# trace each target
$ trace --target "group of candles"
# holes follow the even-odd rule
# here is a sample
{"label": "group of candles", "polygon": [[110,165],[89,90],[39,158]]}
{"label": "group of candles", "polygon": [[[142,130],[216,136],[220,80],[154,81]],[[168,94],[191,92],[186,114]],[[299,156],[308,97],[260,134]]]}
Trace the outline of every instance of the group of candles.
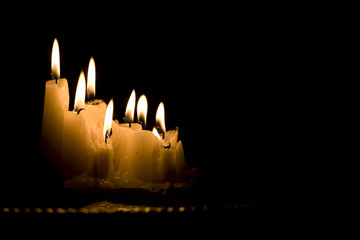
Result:
{"label": "group of candles", "polygon": [[137,117],[138,123],[134,123],[136,96],[134,89],[131,94],[126,109],[123,123],[113,119],[113,98],[107,105],[103,100],[95,99],[95,62],[93,58],[90,59],[86,84],[84,71],[80,73],[75,96],[73,111],[69,111],[69,92],[67,79],[60,77],[59,46],[56,38],[53,45],[51,65],[53,80],[46,81],[41,140],[42,150],[46,158],[50,159],[58,168],[65,179],[71,179],[81,176],[89,177],[103,182],[109,180],[115,182],[117,178],[135,179],[151,183],[180,182],[188,179],[189,168],[185,161],[182,142],[178,140],[178,128],[166,132],[165,123],[165,114],[164,103],[160,103],[156,113],[156,126],[152,131],[146,130],[147,110],[148,106],[146,96],[142,94],[137,103]]}

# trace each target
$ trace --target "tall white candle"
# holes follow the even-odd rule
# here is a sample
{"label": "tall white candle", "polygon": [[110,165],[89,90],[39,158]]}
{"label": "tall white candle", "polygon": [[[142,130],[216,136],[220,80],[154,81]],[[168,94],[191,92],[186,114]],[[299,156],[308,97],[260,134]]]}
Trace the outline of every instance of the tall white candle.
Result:
{"label": "tall white candle", "polygon": [[64,114],[61,148],[61,167],[62,173],[65,178],[72,178],[74,177],[90,171],[93,164],[93,153],[91,141],[85,117],[85,102],[84,104],[85,96],[85,77],[83,72],[81,72],[77,86],[74,104],[74,111],[65,111]]}
{"label": "tall white candle", "polygon": [[95,153],[95,162],[94,171],[95,177],[99,179],[104,180],[111,176],[114,171],[113,158],[114,155],[113,150],[113,146],[110,137],[112,134],[112,127],[113,105],[113,100],[111,99],[107,107],[104,121],[104,125],[102,133],[102,141],[97,141],[95,144],[94,155]]}
{"label": "tall white candle", "polygon": [[69,94],[68,83],[65,78],[60,78],[60,71],[59,50],[59,46],[56,38],[53,45],[51,65],[52,71],[52,76],[57,79],[47,81],[45,85],[45,92],[43,114],[42,124],[41,139],[41,148],[44,155],[47,159],[52,160],[54,164],[58,164],[60,159],[59,157],[60,155],[62,132],[63,125],[64,111],[67,111],[69,107]]}

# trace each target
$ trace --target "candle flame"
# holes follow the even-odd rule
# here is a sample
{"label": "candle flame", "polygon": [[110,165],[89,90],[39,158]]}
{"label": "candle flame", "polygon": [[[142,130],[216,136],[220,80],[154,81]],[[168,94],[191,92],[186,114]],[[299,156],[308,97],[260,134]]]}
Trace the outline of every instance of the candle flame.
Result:
{"label": "candle flame", "polygon": [[158,107],[156,114],[156,125],[161,127],[162,130],[164,135],[163,136],[164,139],[165,137],[166,130],[165,125],[165,113],[164,106],[163,102],[161,102]]}
{"label": "candle flame", "polygon": [[143,95],[139,98],[137,106],[137,116],[138,122],[143,122],[144,126],[145,129],[146,127],[146,121],[148,106],[147,99],[145,95]]}
{"label": "candle flame", "polygon": [[91,57],[88,68],[87,83],[87,94],[88,98],[93,99],[95,98],[95,78],[96,74],[95,69],[95,62],[93,58],[94,57]]}
{"label": "candle flame", "polygon": [[82,108],[84,108],[85,94],[85,85],[86,87],[85,80],[85,76],[83,71],[81,71],[78,82],[75,96],[74,109],[75,111],[79,111]]}
{"label": "candle flame", "polygon": [[135,101],[136,96],[135,94],[135,90],[133,90],[130,97],[126,108],[125,115],[125,122],[129,123],[133,122],[134,117]]}
{"label": "candle flame", "polygon": [[152,132],[160,141],[161,137],[158,132],[156,128],[154,126]]}
{"label": "candle flame", "polygon": [[60,78],[60,67],[59,50],[59,45],[57,40],[55,37],[52,50],[51,65],[52,74],[53,78],[58,79]]}
{"label": "candle flame", "polygon": [[113,99],[111,99],[107,107],[104,124],[103,135],[105,141],[106,143],[106,136],[108,131],[111,132],[111,128],[113,117],[113,107],[114,109],[113,103]]}

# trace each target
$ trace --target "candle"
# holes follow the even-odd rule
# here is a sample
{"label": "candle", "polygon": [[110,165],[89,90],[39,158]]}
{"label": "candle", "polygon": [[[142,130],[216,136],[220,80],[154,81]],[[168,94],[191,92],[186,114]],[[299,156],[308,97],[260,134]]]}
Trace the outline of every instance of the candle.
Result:
{"label": "candle", "polygon": [[43,114],[41,136],[41,148],[44,155],[47,159],[52,160],[53,163],[57,165],[60,159],[59,158],[60,154],[63,122],[64,111],[67,111],[69,107],[69,96],[68,83],[65,78],[60,78],[60,68],[59,49],[59,45],[56,37],[53,44],[51,62],[52,76],[56,79],[47,81],[45,85],[45,92]]}
{"label": "candle", "polygon": [[129,166],[130,165],[129,160],[131,158],[130,153],[136,151],[134,150],[136,143],[134,139],[133,140],[133,135],[134,131],[139,131],[142,129],[142,125],[137,123],[132,123],[133,121],[135,109],[135,103],[136,97],[135,90],[133,90],[129,98],[127,106],[125,111],[125,115],[124,119],[126,123],[121,124],[117,121],[114,121],[113,128],[113,133],[114,133],[113,137],[115,153],[114,152],[115,158],[115,170],[116,172],[120,171],[121,173],[128,172]]}
{"label": "candle", "polygon": [[[164,104],[160,103],[156,116],[156,120],[158,127],[153,129],[153,132],[146,130],[135,130],[127,128],[115,121],[113,125],[114,133],[113,141],[114,143],[114,156],[115,170],[118,174],[115,182],[122,178],[131,179],[135,179],[149,183],[182,182],[188,179],[190,171],[185,161],[183,149],[181,141],[178,142],[178,128],[166,132],[165,121],[165,113]],[[142,104],[138,103],[138,114],[142,113],[145,117],[147,113],[147,101],[145,95]],[[157,130],[159,127],[163,137],[160,136]],[[146,123],[146,116],[143,121]]]}
{"label": "candle", "polygon": [[94,151],[95,155],[95,170],[94,168],[95,177],[101,180],[105,180],[112,174],[114,170],[113,159],[113,148],[112,143],[110,137],[112,134],[112,127],[113,105],[113,100],[111,99],[107,107],[105,116],[104,125],[102,133],[103,137],[102,141],[98,141],[95,143],[95,147]]}
{"label": "candle", "polygon": [[61,149],[61,171],[64,177],[69,179],[90,171],[93,164],[93,153],[91,140],[87,126],[84,108],[85,108],[85,76],[83,72],[81,72],[78,82],[75,96],[74,107],[74,111],[65,111],[64,113],[62,134]]}
{"label": "candle", "polygon": [[95,63],[94,58],[91,57],[88,68],[87,81],[87,92],[86,90],[88,100],[85,104],[85,109],[84,113],[86,117],[87,125],[91,139],[91,142],[94,143],[103,139],[102,132],[104,124],[104,118],[107,107],[107,105],[104,101],[99,99],[95,99],[96,93],[95,89],[96,83],[96,76]]}

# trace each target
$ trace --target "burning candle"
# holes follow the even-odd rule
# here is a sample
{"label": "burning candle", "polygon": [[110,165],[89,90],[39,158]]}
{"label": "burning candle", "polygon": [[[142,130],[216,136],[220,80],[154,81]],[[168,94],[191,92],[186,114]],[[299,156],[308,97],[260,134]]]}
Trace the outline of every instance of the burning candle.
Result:
{"label": "burning candle", "polygon": [[51,62],[52,75],[54,79],[46,82],[45,87],[45,92],[43,113],[41,137],[41,148],[43,153],[46,158],[52,160],[56,164],[58,164],[59,160],[61,145],[63,122],[64,111],[67,111],[69,107],[69,94],[68,83],[65,78],[60,78],[60,68],[59,45],[56,37],[53,44]]}
{"label": "burning candle", "polygon": [[96,178],[103,180],[107,179],[114,171],[113,158],[114,155],[113,150],[113,146],[110,137],[112,134],[112,127],[113,105],[113,100],[111,99],[107,107],[102,134],[103,138],[102,141],[97,141],[95,144],[95,167],[94,172]]}
{"label": "burning candle", "polygon": [[[159,158],[157,163],[158,167],[156,176],[159,181],[180,182],[184,181],[191,175],[191,171],[184,159],[184,153],[182,143],[181,141],[178,141],[178,127],[174,130],[166,132],[165,121],[165,110],[164,105],[161,101],[157,110],[156,117],[156,121],[157,127],[153,127],[153,134],[158,140],[159,145],[157,147],[159,148],[160,154]],[[159,127],[162,132],[162,138],[158,132]]]}
{"label": "burning candle", "polygon": [[124,123],[120,124],[116,121],[114,122],[113,127],[113,134],[114,132],[113,139],[114,143],[115,167],[115,171],[119,171],[123,173],[128,171],[129,165],[129,161],[131,152],[134,151],[133,136],[134,131],[138,131],[142,129],[141,125],[137,123],[132,123],[133,121],[135,109],[135,90],[133,90],[130,97],[126,108],[124,120],[128,123]]}
{"label": "burning candle", "polygon": [[91,140],[87,126],[85,111],[85,76],[83,72],[81,72],[78,82],[76,91],[73,111],[64,111],[61,147],[61,172],[65,178],[72,178],[82,174],[90,170],[93,163],[93,153]]}
{"label": "burning candle", "polygon": [[99,99],[95,99],[96,93],[96,74],[95,63],[94,58],[91,57],[88,68],[87,81],[87,88],[86,92],[88,101],[85,103],[85,107],[86,111],[84,113],[86,117],[87,125],[91,139],[91,142],[101,141],[102,138],[103,140],[102,131],[104,124],[104,118],[107,107],[107,104],[103,100]]}
{"label": "burning candle", "polygon": [[136,96],[135,90],[133,90],[129,98],[128,103],[126,107],[125,114],[124,118],[125,124],[121,124],[122,127],[126,127],[130,128],[134,130],[141,130],[142,128],[141,124],[135,123],[133,123],[134,119],[135,108]]}

